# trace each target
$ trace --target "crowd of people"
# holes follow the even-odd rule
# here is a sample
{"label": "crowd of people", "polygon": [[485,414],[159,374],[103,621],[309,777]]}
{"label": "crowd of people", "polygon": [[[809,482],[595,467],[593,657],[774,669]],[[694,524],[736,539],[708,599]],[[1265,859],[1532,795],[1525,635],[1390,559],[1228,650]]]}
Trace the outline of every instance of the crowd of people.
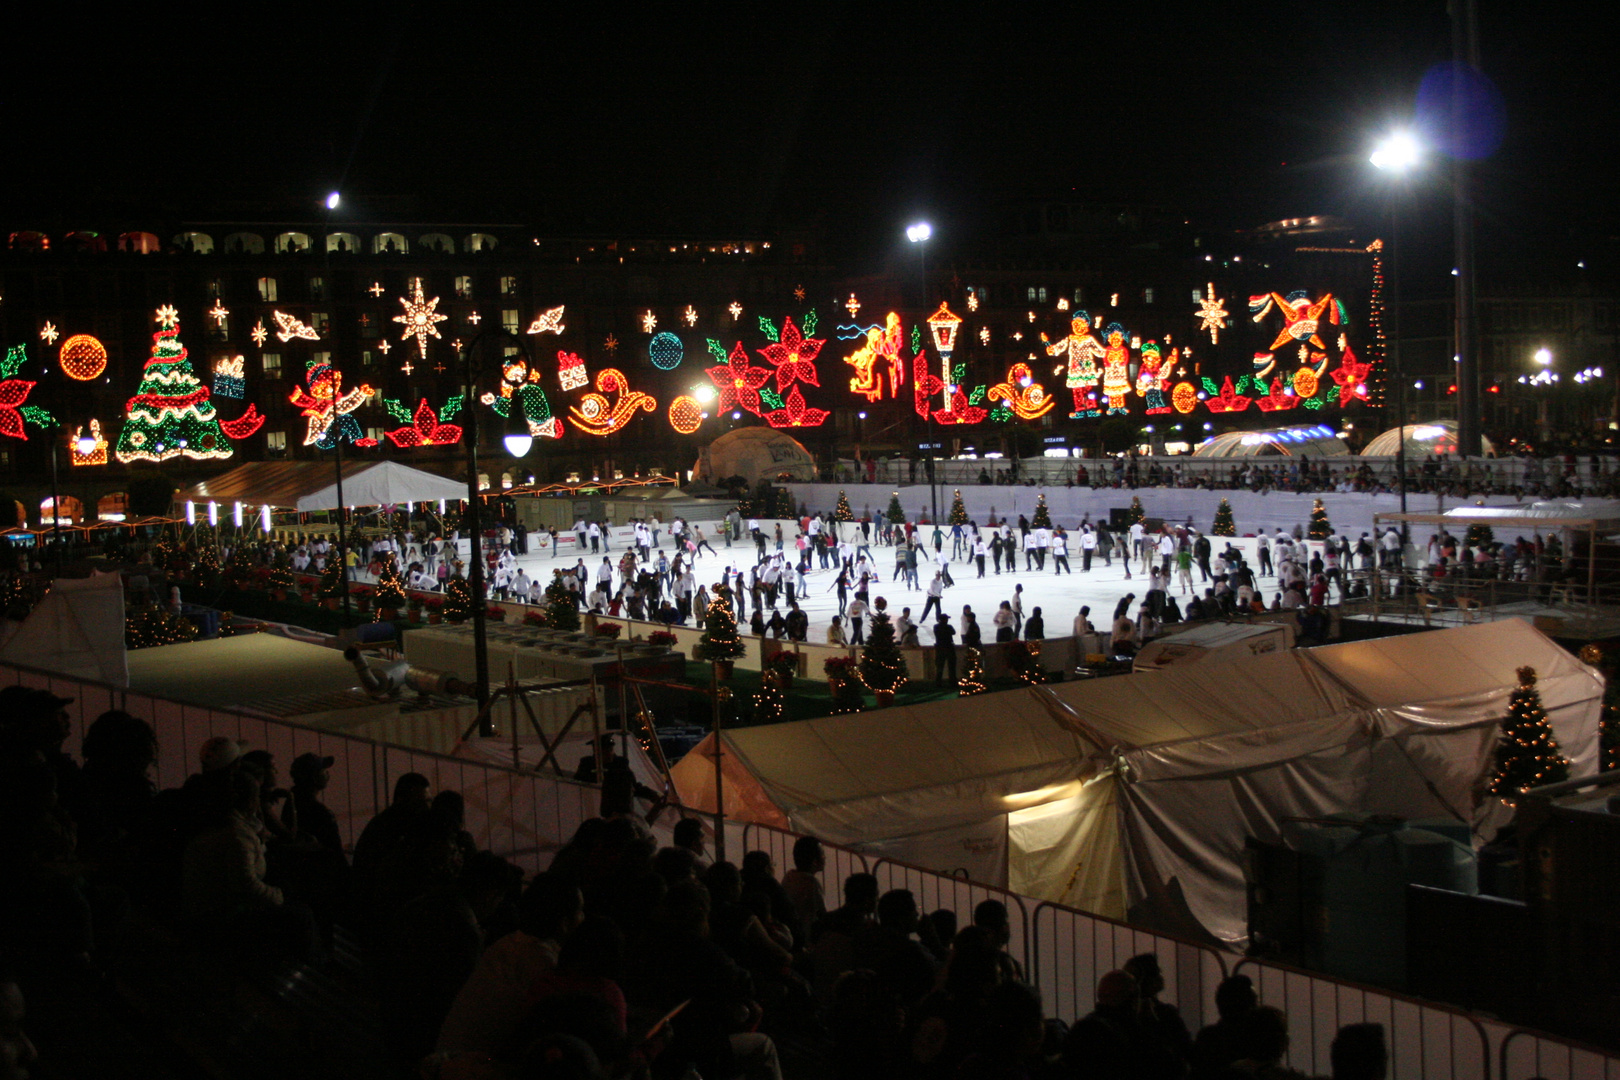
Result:
{"label": "crowd of people", "polygon": [[[583,760],[580,773],[601,781],[601,807],[531,880],[466,832],[462,797],[413,772],[397,777],[391,802],[349,844],[324,797],[337,761],[304,753],[282,768],[273,753],[218,735],[197,747],[197,769],[179,789],[157,791],[150,778],[158,741],[148,723],[120,711],[106,712],[89,727],[78,762],[65,751],[68,701],[45,691],[12,686],[0,692],[0,1002],[9,1012],[0,1042],[13,1076],[36,1054],[20,1027],[21,997],[29,964],[70,965],[89,971],[107,962],[141,919],[160,924],[214,963],[323,962],[337,933],[359,939],[399,1074],[470,1080],[563,1076],[782,1077],[782,1039],[813,1050],[820,1072],[847,1078],[1286,1078],[1287,1017],[1259,1003],[1247,978],[1228,979],[1217,996],[1221,1020],[1193,1035],[1167,1002],[1156,956],[1144,954],[1098,981],[1095,1009],[1069,1026],[1051,1017],[1008,948],[1012,932],[1006,907],[992,898],[967,911],[923,911],[909,890],[881,892],[876,877],[860,872],[842,881],[841,904],[826,900],[825,850],[814,838],[800,837],[784,874],[765,851],[747,851],[738,864],[712,858],[700,820],[679,819],[669,844],[660,846],[636,804],[637,785],[625,759],[611,752]],[[1342,1030],[1333,1051],[1335,1080],[1379,1079],[1387,1056],[1376,1024]]]}

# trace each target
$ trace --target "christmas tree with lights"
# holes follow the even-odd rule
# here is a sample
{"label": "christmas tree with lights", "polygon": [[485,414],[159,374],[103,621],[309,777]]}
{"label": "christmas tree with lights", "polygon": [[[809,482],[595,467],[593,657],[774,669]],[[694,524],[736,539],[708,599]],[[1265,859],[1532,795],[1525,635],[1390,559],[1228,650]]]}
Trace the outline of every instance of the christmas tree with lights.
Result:
{"label": "christmas tree with lights", "polygon": [[881,597],[876,600],[858,670],[861,681],[875,693],[893,693],[907,682],[907,665],[895,640],[895,629],[886,609],[886,601]]}
{"label": "christmas tree with lights", "polygon": [[1496,770],[1490,782],[1489,791],[1507,802],[1512,802],[1516,796],[1538,786],[1563,781],[1569,777],[1569,762],[1560,752],[1536,685],[1537,675],[1531,666],[1516,669],[1520,684],[1512,692],[1495,753]]}
{"label": "christmas tree with lights", "polygon": [[578,631],[582,624],[575,595],[563,581],[561,571],[554,571],[553,579],[545,591],[546,625],[553,629],[563,631]]}
{"label": "christmas tree with lights", "polygon": [[1130,506],[1127,512],[1127,525],[1139,524],[1145,522],[1145,512],[1139,496],[1133,496]]}
{"label": "christmas tree with lights", "polygon": [[960,490],[955,490],[953,500],[949,514],[948,523],[952,525],[964,525],[968,523],[968,517]]}
{"label": "christmas tree with lights", "polygon": [[698,658],[712,662],[733,660],[745,654],[745,647],[738,633],[736,617],[731,604],[729,588],[722,583],[715,586],[713,597],[705,615],[705,628],[695,651]]}
{"label": "christmas tree with lights", "polygon": [[159,607],[149,606],[131,610],[126,616],[125,638],[127,649],[139,649],[195,641],[198,636],[198,629],[190,620]]}
{"label": "christmas tree with lights", "polygon": [[217,534],[211,526],[199,526],[195,535],[196,557],[196,566],[199,578],[205,581],[212,582],[218,578],[222,567],[221,556]]}
{"label": "christmas tree with lights", "polygon": [[1478,523],[1468,525],[1465,535],[1465,545],[1474,548],[1478,548],[1491,544],[1494,539],[1493,531],[1489,525]]}
{"label": "christmas tree with lights", "polygon": [[840,490],[834,514],[835,520],[842,522],[854,521],[854,517],[845,492]]}
{"label": "christmas tree with lights", "polygon": [[179,319],[174,307],[166,304],[157,311],[158,326],[150,359],[146,361],[136,396],[128,400],[125,421],[114,453],[120,462],[146,461],[159,462],[180,455],[199,460],[230,458],[232,451],[210,399],[210,393],[193,372],[186,349],[179,339]]}
{"label": "christmas tree with lights", "polygon": [[1331,536],[1333,530],[1324,505],[1321,499],[1317,498],[1314,502],[1310,517],[1307,535],[1310,540],[1324,540]]}
{"label": "christmas tree with lights", "polygon": [[459,573],[455,573],[446,583],[442,615],[445,620],[456,623],[464,622],[473,616],[475,599],[469,581]]}
{"label": "christmas tree with lights", "polygon": [[1233,537],[1237,535],[1231,507],[1227,498],[1222,497],[1214,517],[1211,533],[1216,536]]}
{"label": "christmas tree with lights", "polygon": [[323,600],[339,599],[344,595],[345,586],[342,562],[338,549],[334,546],[329,551],[317,585],[316,596]]}
{"label": "christmas tree with lights", "polygon": [[1049,529],[1053,526],[1044,493],[1040,493],[1037,497],[1037,504],[1031,519],[1031,527]]}
{"label": "christmas tree with lights", "polygon": [[969,647],[965,651],[963,671],[958,681],[958,692],[961,697],[973,696],[987,692],[981,650]]}
{"label": "christmas tree with lights", "polygon": [[897,492],[893,492],[886,513],[886,518],[891,525],[899,525],[905,521],[905,513]]}
{"label": "christmas tree with lights", "polygon": [[406,582],[398,566],[394,553],[390,551],[385,553],[379,569],[375,597],[375,603],[378,610],[377,617],[380,621],[384,609],[396,610],[405,605],[406,599]]}
{"label": "christmas tree with lights", "polygon": [[786,702],[783,683],[792,677],[784,676],[774,670],[769,670],[762,673],[760,690],[754,695],[753,705],[754,719],[756,723],[777,723],[784,719]]}

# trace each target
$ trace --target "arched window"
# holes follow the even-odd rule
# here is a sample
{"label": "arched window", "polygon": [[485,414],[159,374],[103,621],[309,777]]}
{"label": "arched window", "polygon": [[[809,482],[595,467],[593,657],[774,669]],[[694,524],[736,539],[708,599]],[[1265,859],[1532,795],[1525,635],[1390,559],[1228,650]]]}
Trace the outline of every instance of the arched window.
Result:
{"label": "arched window", "polygon": [[497,244],[496,238],[489,234],[481,233],[474,233],[467,236],[462,244],[464,253],[482,252],[494,250]]}
{"label": "arched window", "polygon": [[311,246],[310,237],[305,233],[293,231],[289,231],[276,236],[274,242],[274,250],[276,254],[302,253],[308,251]]}
{"label": "arched window", "polygon": [[74,231],[66,234],[63,238],[63,244],[70,250],[85,252],[104,252],[108,249],[106,239],[98,233],[93,231]]}
{"label": "arched window", "polygon": [[[78,498],[71,496],[62,496],[58,502],[59,513],[55,515],[61,525],[70,525],[83,520],[83,506]],[[48,497],[40,502],[41,525],[49,525],[52,520],[52,499]]]}
{"label": "arched window", "polygon": [[428,251],[443,254],[455,254],[455,242],[449,235],[441,233],[428,233],[419,238],[419,243],[422,248]]}
{"label": "arched window", "polygon": [[128,492],[116,492],[100,497],[97,501],[97,520],[121,521],[126,519],[128,514]]}
{"label": "arched window", "polygon": [[161,249],[161,242],[157,236],[149,232],[136,231],[121,234],[118,238],[117,243],[118,250],[122,252],[145,254],[158,253]]}
{"label": "arched window", "polygon": [[394,232],[384,232],[376,235],[372,242],[372,254],[405,254],[409,251],[407,239],[401,234]]}
{"label": "arched window", "polygon": [[199,254],[211,254],[214,249],[214,241],[210,235],[197,232],[187,232],[176,235],[173,243],[183,252]]}
{"label": "arched window", "polygon": [[326,238],[326,252],[339,254],[358,253],[362,250],[362,243],[358,235],[348,232],[329,233]]}
{"label": "arched window", "polygon": [[224,241],[224,251],[228,254],[264,254],[264,241],[259,235],[245,232],[239,232],[228,235]]}
{"label": "arched window", "polygon": [[28,252],[42,252],[50,249],[50,240],[46,234],[36,231],[21,231],[10,234],[8,246],[13,250]]}

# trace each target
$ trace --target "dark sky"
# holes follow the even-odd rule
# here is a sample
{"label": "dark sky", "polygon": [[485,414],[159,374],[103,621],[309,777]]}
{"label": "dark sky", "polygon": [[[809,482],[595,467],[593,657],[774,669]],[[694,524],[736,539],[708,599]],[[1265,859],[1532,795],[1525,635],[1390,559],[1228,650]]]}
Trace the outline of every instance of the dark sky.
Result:
{"label": "dark sky", "polygon": [[[250,15],[203,9],[174,22],[136,4],[54,25],[42,6],[11,22],[3,104],[5,216],[16,224],[40,214],[53,226],[82,213],[247,216],[268,202],[290,217],[340,184],[353,207],[374,217],[531,222],[558,233],[588,228],[706,231],[819,224],[857,235],[882,233],[914,212],[970,222],[1004,199],[1069,191],[1090,199],[1148,201],[1234,227],[1313,211],[1376,215],[1380,196],[1364,160],[1373,134],[1410,115],[1421,73],[1450,56],[1449,22],[1442,0],[1384,3],[1268,4],[579,4],[541,13],[545,5],[254,5]],[[1588,14],[1566,7],[1484,3],[1480,21],[1482,64],[1504,96],[1506,139],[1479,171],[1481,220],[1508,237],[1611,231],[1617,70]],[[1419,181],[1419,217],[1444,218],[1434,177]]]}

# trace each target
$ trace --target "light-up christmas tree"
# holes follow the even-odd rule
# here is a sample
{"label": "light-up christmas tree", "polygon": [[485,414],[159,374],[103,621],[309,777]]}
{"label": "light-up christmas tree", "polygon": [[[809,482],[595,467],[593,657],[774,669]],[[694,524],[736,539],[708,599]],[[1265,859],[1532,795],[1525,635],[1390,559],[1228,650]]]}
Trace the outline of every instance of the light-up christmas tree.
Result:
{"label": "light-up christmas tree", "polygon": [[1231,507],[1228,500],[1223,497],[1216,511],[1211,531],[1214,536],[1233,537],[1237,535]]}
{"label": "light-up christmas tree", "polygon": [[986,692],[988,688],[986,683],[981,651],[970,647],[965,650],[963,670],[958,682],[958,692],[960,697],[973,696]]}
{"label": "light-up christmas tree", "polygon": [[156,313],[159,329],[155,334],[151,358],[146,361],[136,396],[128,400],[125,421],[114,453],[120,462],[146,461],[159,462],[180,455],[199,460],[228,458],[233,453],[210,399],[210,393],[193,372],[186,349],[179,339],[179,318],[174,308],[166,304]]}
{"label": "light-up christmas tree", "polygon": [[894,626],[885,609],[887,603],[881,597],[876,600],[858,669],[861,682],[880,696],[891,695],[908,681],[906,662],[896,643]]}
{"label": "light-up christmas tree", "polygon": [[1040,493],[1037,497],[1037,503],[1030,523],[1033,528],[1043,528],[1050,529],[1052,524],[1044,493]]}
{"label": "light-up christmas tree", "polygon": [[545,591],[546,623],[548,627],[561,631],[578,631],[582,624],[575,595],[563,581],[561,571],[554,571],[554,578]]}
{"label": "light-up christmas tree", "polygon": [[886,518],[891,525],[897,525],[903,523],[905,519],[905,513],[897,492],[893,492],[886,511]]}
{"label": "light-up christmas tree", "polygon": [[836,520],[842,522],[854,521],[854,516],[845,492],[840,490],[834,514]]}
{"label": "light-up christmas tree", "polygon": [[447,621],[458,623],[465,621],[473,616],[475,599],[470,585],[464,576],[458,572],[447,581],[445,589],[445,598],[442,610],[443,618]]}
{"label": "light-up christmas tree", "polygon": [[1482,523],[1475,523],[1468,526],[1465,535],[1465,545],[1472,548],[1478,548],[1492,543],[1494,539],[1493,531],[1490,526]]}
{"label": "light-up christmas tree", "polygon": [[1127,512],[1127,525],[1142,523],[1145,521],[1145,512],[1139,496],[1133,496],[1130,506]]}
{"label": "light-up christmas tree", "polygon": [[1560,752],[1536,685],[1537,675],[1532,666],[1517,668],[1519,684],[1512,693],[1495,754],[1496,770],[1488,789],[1506,802],[1512,802],[1516,796],[1535,787],[1569,779],[1569,762]]}
{"label": "light-up christmas tree", "polygon": [[394,553],[390,551],[385,553],[379,569],[375,595],[375,603],[377,610],[377,619],[381,621],[383,610],[397,610],[406,604],[406,582],[398,566]]}
{"label": "light-up christmas tree", "polygon": [[705,629],[695,651],[698,658],[712,662],[730,661],[744,655],[746,649],[737,631],[737,624],[728,589],[724,584],[716,584],[711,602],[705,614]]}
{"label": "light-up christmas tree", "polygon": [[332,600],[341,599],[344,594],[345,586],[343,569],[337,548],[333,546],[329,551],[317,586],[317,598],[324,600]]}
{"label": "light-up christmas tree", "polygon": [[1316,498],[1311,513],[1307,534],[1310,539],[1317,540],[1324,540],[1332,535],[1332,527],[1325,507],[1321,499]]}
{"label": "light-up christmas tree", "polygon": [[948,523],[952,525],[964,525],[968,523],[968,517],[960,490],[955,490],[953,500],[949,515]]}

